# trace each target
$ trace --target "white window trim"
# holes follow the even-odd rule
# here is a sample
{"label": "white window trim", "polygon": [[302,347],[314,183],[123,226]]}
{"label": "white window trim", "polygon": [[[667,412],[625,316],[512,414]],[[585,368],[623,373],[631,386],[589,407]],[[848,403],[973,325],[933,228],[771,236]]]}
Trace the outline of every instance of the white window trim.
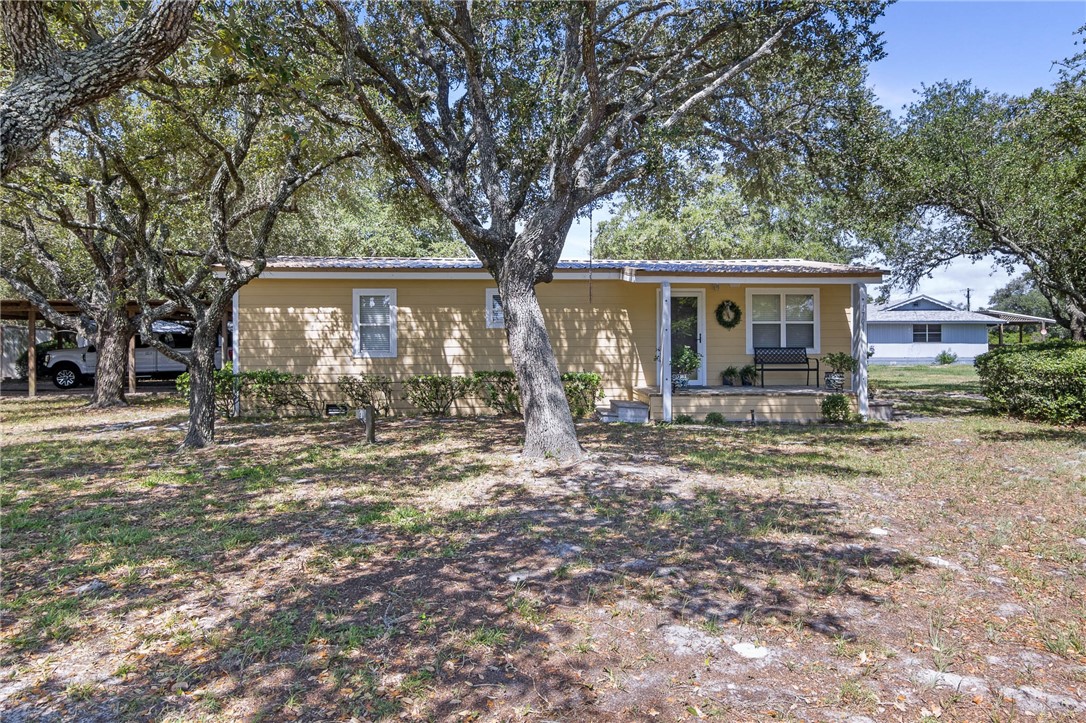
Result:
{"label": "white window trim", "polygon": [[[747,355],[753,355],[752,312],[752,296],[757,295],[781,295],[781,313],[784,314],[786,308],[785,295],[812,295],[814,302],[814,346],[806,348],[807,354],[821,354],[820,292],[818,288],[793,288],[783,287],[777,288],[747,287],[745,295],[745,308],[744,312],[746,339],[746,351]],[[782,319],[780,322],[782,343],[786,343],[787,339],[784,327],[787,322]]]}
{"label": "white window trim", "polygon": [[500,296],[499,289],[495,287],[491,287],[486,289],[484,302],[486,318],[486,327],[493,329],[503,329],[506,327],[504,319],[504,305],[503,308],[503,317],[500,323],[492,317],[492,308],[491,301],[493,296]]}
{"label": "white window trim", "polygon": [[[912,333],[913,339],[912,343],[917,344],[942,344],[942,338],[943,332],[942,327],[943,323],[914,323],[912,326]],[[924,341],[916,341],[916,326],[925,326]],[[931,340],[932,332],[930,327],[938,327],[939,340]]]}
{"label": "white window trim", "polygon": [[[353,319],[352,330],[353,354],[355,358],[396,358],[398,354],[397,327],[398,326],[397,313],[398,309],[396,289],[352,289],[352,315]],[[362,296],[388,295],[390,301],[390,352],[376,352],[366,351],[361,348],[359,301]]]}

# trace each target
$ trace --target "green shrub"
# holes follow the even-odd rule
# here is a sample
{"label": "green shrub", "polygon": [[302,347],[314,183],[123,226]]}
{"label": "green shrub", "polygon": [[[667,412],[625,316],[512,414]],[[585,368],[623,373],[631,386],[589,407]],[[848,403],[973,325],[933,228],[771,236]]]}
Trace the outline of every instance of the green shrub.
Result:
{"label": "green shrub", "polygon": [[739,369],[739,377],[742,384],[752,385],[758,380],[758,369],[753,363],[744,366]]}
{"label": "green shrub", "polygon": [[672,423],[677,425],[694,424],[695,422],[694,418],[690,415],[686,414],[680,414],[673,417],[673,421]]}
{"label": "green shrub", "polygon": [[407,378],[404,384],[404,398],[412,405],[426,414],[434,416],[447,416],[454,402],[467,396],[474,388],[474,381],[473,377],[432,375],[415,375]]}
{"label": "green shrub", "polygon": [[267,369],[244,372],[239,377],[242,399],[257,409],[262,409],[280,413],[287,409],[302,410],[312,416],[317,416],[317,404],[304,389],[305,375]]}
{"label": "green shrub", "polygon": [[519,391],[519,385],[513,371],[507,370],[498,371],[478,371],[474,373],[475,388],[486,404],[499,414],[521,416],[522,412]]}
{"label": "green shrub", "polygon": [[603,397],[602,387],[602,378],[599,374],[586,372],[568,372],[562,375],[562,382],[571,413],[574,418],[584,418],[594,413],[596,400]]}
{"label": "green shrub", "polygon": [[[224,418],[234,417],[234,378],[232,362],[227,362],[222,369],[214,371],[213,382],[214,405],[218,416]],[[175,383],[177,390],[184,398],[188,399],[191,384],[189,372],[184,372],[177,377]]]}
{"label": "green shrub", "polygon": [[355,376],[341,376],[338,381],[338,387],[340,392],[348,401],[351,407],[359,410],[368,404],[372,404],[376,413],[385,416],[390,416],[392,409],[392,383],[389,377],[377,374],[364,374]]}
{"label": "green shrub", "polygon": [[1086,344],[1064,340],[1053,340],[1042,343],[999,347],[977,357],[974,363],[980,377],[982,389],[995,410],[1025,418],[1059,424],[1078,424],[1086,422]]}
{"label": "green shrub", "polygon": [[940,365],[949,365],[955,363],[958,359],[958,355],[949,349],[940,352],[935,358],[935,364]]}
{"label": "green shrub", "polygon": [[821,403],[821,409],[823,417],[826,421],[833,422],[848,422],[851,418],[851,408],[848,397],[843,394],[830,394]]}
{"label": "green shrub", "polygon": [[711,412],[706,414],[705,421],[706,424],[717,426],[725,424],[725,419],[722,413],[718,412]]}
{"label": "green shrub", "polygon": [[[227,362],[221,369],[214,372],[213,383],[214,403],[219,416],[227,418],[233,416],[235,380],[241,402],[247,409],[257,411],[271,411],[277,414],[301,410],[312,416],[317,416],[317,404],[304,389],[305,375],[270,370],[260,370],[244,372],[234,376],[231,363]],[[191,385],[190,374],[186,372],[177,377],[176,387],[181,394],[187,398]]]}

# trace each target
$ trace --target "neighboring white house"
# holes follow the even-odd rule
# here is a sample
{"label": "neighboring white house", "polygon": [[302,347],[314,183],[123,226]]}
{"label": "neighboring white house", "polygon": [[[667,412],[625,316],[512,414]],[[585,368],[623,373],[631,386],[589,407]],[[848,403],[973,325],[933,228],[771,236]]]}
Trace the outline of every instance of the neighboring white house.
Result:
{"label": "neighboring white house", "polygon": [[972,362],[976,356],[988,351],[988,327],[1003,323],[998,319],[983,314],[956,309],[950,304],[922,295],[901,301],[882,305],[870,305],[868,311],[868,344],[875,349],[870,363],[891,364],[914,363],[931,363],[943,350],[956,354],[959,362]]}

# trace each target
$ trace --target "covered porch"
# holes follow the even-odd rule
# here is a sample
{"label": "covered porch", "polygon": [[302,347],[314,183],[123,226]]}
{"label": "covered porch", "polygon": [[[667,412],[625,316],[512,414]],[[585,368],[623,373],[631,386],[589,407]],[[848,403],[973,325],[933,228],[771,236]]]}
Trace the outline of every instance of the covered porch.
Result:
{"label": "covered porch", "polygon": [[[853,412],[865,419],[869,416],[866,278],[842,277],[801,286],[769,279],[762,283],[746,283],[744,295],[710,284],[700,290],[689,285],[703,279],[683,279],[684,285],[676,289],[668,279],[661,280],[658,294],[656,383],[633,388],[632,400],[649,406],[649,419],[668,422],[683,414],[701,422],[708,413],[717,412],[729,421],[778,422],[812,422],[822,419],[822,401],[835,392],[823,387],[819,372],[815,372],[813,385],[797,383],[811,381],[808,373],[796,370],[807,365],[784,367],[784,363],[767,362],[764,372],[773,372],[773,378],[789,383],[766,386],[717,386],[710,383],[721,378],[722,369],[752,365],[754,346],[797,348],[811,358],[819,359],[830,352],[849,354],[856,364],[844,386]],[[738,333],[729,337],[730,326],[722,332],[705,322],[706,291],[743,298],[744,324],[732,324]],[[674,368],[671,362],[684,347],[695,350],[702,361],[699,370],[687,375],[691,386],[674,388],[669,384]],[[767,378],[760,372],[759,381]]]}
{"label": "covered porch", "polygon": [[[722,414],[726,421],[759,423],[766,422],[810,422],[821,418],[821,401],[835,392],[822,388],[798,385],[776,385],[772,386],[701,386],[675,390],[666,395],[669,399],[671,418],[686,414],[696,421],[703,421],[708,413],[715,412]],[[642,386],[634,389],[634,399],[649,406],[650,419],[665,421],[665,395],[658,386]],[[855,393],[845,390],[854,412],[859,411]]]}

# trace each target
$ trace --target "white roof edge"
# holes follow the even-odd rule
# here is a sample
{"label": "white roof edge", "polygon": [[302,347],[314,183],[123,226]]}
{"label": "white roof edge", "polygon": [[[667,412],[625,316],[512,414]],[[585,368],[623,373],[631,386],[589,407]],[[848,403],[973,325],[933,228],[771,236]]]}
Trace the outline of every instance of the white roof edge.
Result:
{"label": "white roof edge", "polygon": [[895,303],[886,305],[882,307],[883,310],[888,311],[896,310],[902,306],[922,299],[939,305],[950,311],[959,311],[946,302],[940,300],[925,294],[921,294]]}

